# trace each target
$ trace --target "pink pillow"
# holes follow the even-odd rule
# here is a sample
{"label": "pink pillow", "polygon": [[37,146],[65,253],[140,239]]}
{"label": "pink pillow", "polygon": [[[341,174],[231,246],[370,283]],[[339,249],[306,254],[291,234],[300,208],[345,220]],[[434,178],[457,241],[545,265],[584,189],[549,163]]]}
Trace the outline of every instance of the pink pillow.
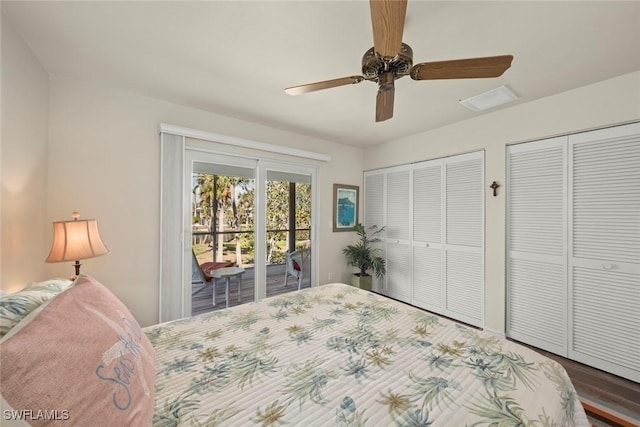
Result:
{"label": "pink pillow", "polygon": [[2,397],[15,411],[25,410],[28,417],[25,421],[33,425],[46,425],[48,420],[35,418],[40,410],[58,410],[53,414],[63,423],[78,425],[94,425],[101,423],[112,425],[151,425],[154,405],[153,395],[155,379],[154,366],[155,350],[128,309],[109,290],[89,276],[81,275],[72,286],[26,317],[0,341],[0,378]]}

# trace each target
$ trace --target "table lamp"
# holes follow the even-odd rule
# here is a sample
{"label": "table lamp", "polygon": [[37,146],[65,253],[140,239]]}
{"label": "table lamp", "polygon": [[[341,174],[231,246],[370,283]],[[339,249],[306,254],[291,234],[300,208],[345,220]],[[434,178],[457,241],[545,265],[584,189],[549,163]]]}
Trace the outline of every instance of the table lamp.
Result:
{"label": "table lamp", "polygon": [[49,254],[45,262],[50,263],[69,261],[75,261],[74,265],[76,277],[80,272],[80,264],[79,260],[91,258],[106,254],[109,250],[102,241],[98,230],[97,221],[94,219],[87,219],[79,220],[79,212],[73,212],[71,221],[53,221],[54,233],[52,246]]}

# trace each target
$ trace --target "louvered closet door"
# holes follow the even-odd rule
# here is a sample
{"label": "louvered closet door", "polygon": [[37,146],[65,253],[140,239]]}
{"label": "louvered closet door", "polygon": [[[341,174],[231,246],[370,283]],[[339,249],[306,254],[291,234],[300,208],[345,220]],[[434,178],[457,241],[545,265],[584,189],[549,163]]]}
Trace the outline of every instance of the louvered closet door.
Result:
{"label": "louvered closet door", "polygon": [[569,178],[573,204],[570,218],[569,307],[571,313],[569,357],[636,381],[640,381],[640,123],[569,136],[569,147],[571,160]]}
{"label": "louvered closet door", "polygon": [[439,313],[443,312],[443,276],[442,213],[442,175],[443,163],[441,159],[415,164],[412,169],[413,183],[412,187],[413,195],[413,235],[412,243],[413,293],[412,304],[425,309]]}
{"label": "louvered closet door", "polygon": [[391,297],[409,303],[411,299],[411,260],[410,229],[411,183],[410,166],[389,169],[386,175],[386,244],[385,252],[386,256],[386,276],[387,294]]}
{"label": "louvered closet door", "polygon": [[445,245],[444,249],[445,259],[444,314],[476,326],[483,326],[484,298],[484,152],[476,152],[444,159],[445,193]]}
{"label": "louvered closet door", "polygon": [[[377,171],[365,172],[364,181],[364,202],[365,206],[364,213],[364,224],[367,228],[373,225],[379,227],[383,227],[385,223],[384,218],[384,208],[385,204],[384,197],[384,184],[385,176],[384,172]],[[373,274],[372,287],[373,290],[380,293],[386,293],[385,284],[385,279],[378,279]],[[373,247],[378,248],[382,251],[382,255],[384,258],[384,239],[379,242],[372,244]]]}
{"label": "louvered closet door", "polygon": [[566,136],[547,140],[516,145],[507,147],[507,336],[560,355],[566,355],[567,316],[566,265]]}

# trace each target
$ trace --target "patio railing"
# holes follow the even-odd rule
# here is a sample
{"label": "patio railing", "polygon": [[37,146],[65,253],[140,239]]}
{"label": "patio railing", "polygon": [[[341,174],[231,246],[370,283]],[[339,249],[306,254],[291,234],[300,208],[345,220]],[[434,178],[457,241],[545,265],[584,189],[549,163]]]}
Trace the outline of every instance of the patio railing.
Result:
{"label": "patio railing", "polygon": [[[254,230],[205,231],[195,229],[192,233],[192,245],[199,263],[222,260],[233,262],[237,265],[250,267],[254,265],[254,241],[252,237]],[[286,250],[288,250],[288,235],[291,229],[267,229],[267,250],[268,264],[284,264]],[[310,244],[310,228],[295,228],[295,249],[308,248]],[[222,255],[218,256],[220,250],[217,236],[223,236],[222,249]],[[241,239],[238,246],[237,239]]]}

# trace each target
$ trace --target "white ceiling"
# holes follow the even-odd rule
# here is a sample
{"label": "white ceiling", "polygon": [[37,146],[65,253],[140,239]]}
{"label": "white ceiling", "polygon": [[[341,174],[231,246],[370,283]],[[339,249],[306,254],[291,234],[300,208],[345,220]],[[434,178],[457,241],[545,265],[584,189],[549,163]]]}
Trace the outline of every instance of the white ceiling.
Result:
{"label": "white ceiling", "polygon": [[395,112],[391,121],[374,123],[376,84],[366,82],[293,97],[284,94],[284,87],[359,74],[362,54],[373,45],[368,2],[363,0],[345,1],[259,1],[152,2],[60,2],[2,1],[2,11],[49,73],[123,90],[311,136],[362,147],[377,144],[477,116],[459,105],[457,101],[506,84],[519,95],[519,104],[640,69],[640,2],[525,1],[471,2],[409,0],[404,39],[414,50],[414,63],[470,57],[514,54],[513,66],[500,78],[441,81],[414,81],[407,77],[396,81]]}

